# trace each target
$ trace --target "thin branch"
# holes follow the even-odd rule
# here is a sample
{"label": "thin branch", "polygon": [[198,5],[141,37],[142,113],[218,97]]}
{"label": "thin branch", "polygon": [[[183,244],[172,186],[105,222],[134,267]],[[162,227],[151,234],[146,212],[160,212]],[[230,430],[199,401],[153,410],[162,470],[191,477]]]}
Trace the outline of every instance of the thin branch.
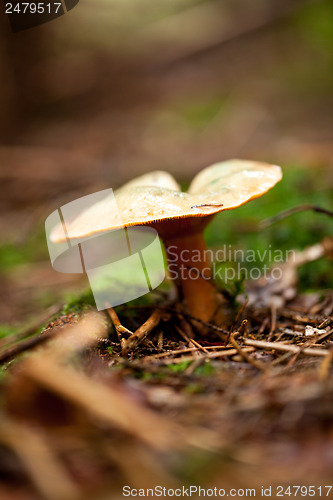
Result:
{"label": "thin branch", "polygon": [[[59,357],[67,356],[71,353],[97,342],[100,337],[105,337],[108,332],[101,315],[94,313],[87,313],[80,321],[70,325],[61,326],[57,326],[47,331],[9,347],[0,351],[0,364],[13,358],[17,355],[53,339],[52,350],[53,354]],[[61,337],[61,346],[56,343],[56,340]]]}
{"label": "thin branch", "polygon": [[328,336],[332,334],[333,330],[330,330],[330,331],[322,333],[322,334],[314,336],[299,347],[299,351],[298,352],[294,354],[293,358],[289,361],[289,365],[292,365],[296,360],[301,353],[306,349],[310,347],[314,344],[316,344],[327,338]]}
{"label": "thin branch", "polygon": [[[231,357],[240,353],[234,348],[229,348],[223,350],[205,354],[202,354],[200,361],[204,362],[206,360],[216,359],[226,357]],[[177,364],[185,362],[196,361],[198,358],[194,358],[193,355],[183,356],[179,358],[171,358],[173,359],[168,358],[163,360],[163,364],[169,365],[170,364]],[[248,352],[253,352],[256,350],[251,346],[243,348],[243,352],[250,353]],[[194,348],[192,349],[188,349],[188,353],[189,351],[194,352],[199,350]]]}
{"label": "thin branch", "polygon": [[116,312],[113,307],[110,307],[106,310],[109,315],[112,321],[114,326],[120,342],[122,342],[123,338],[123,334],[125,334],[129,336],[133,336],[133,332],[129,330],[125,327],[122,325]]}
{"label": "thin branch", "polygon": [[202,346],[197,342],[189,337],[187,336],[176,324],[175,327],[179,334],[186,340],[189,345],[192,345],[202,352],[206,353],[208,352],[207,349]]}
{"label": "thin branch", "polygon": [[262,349],[283,351],[292,353],[297,354],[301,351],[303,354],[311,356],[326,356],[330,353],[328,350],[313,348],[306,348],[302,351],[300,347],[294,345],[290,345],[282,343],[275,342],[257,341],[259,340],[245,339],[245,345],[257,347]]}
{"label": "thin branch", "polygon": [[333,218],[333,212],[324,208],[309,204],[303,204],[283,211],[279,213],[274,216],[261,221],[259,225],[260,229],[264,229],[290,216],[300,212],[309,210],[317,213],[321,213]]}
{"label": "thin branch", "polygon": [[[231,326],[230,328],[224,344],[226,346],[228,343],[231,335],[239,319],[243,313],[248,303],[248,299],[246,299],[244,303],[243,303],[236,316],[235,320]],[[242,324],[244,327],[243,323],[242,321]],[[246,326],[246,323],[245,324]]]}
{"label": "thin branch", "polygon": [[133,350],[138,344],[142,342],[145,337],[159,324],[162,314],[160,310],[155,310],[145,323],[138,328],[126,341],[122,342],[122,355],[125,356],[127,355],[129,351]]}
{"label": "thin branch", "polygon": [[0,348],[9,344],[14,343],[26,337],[28,337],[34,334],[41,329],[43,325],[50,321],[56,314],[60,313],[63,307],[63,304],[57,305],[52,306],[45,311],[42,315],[29,326],[24,328],[23,330],[15,334],[13,334],[0,340]]}
{"label": "thin branch", "polygon": [[62,327],[59,326],[49,331],[39,335],[22,341],[14,345],[1,350],[0,353],[0,364],[8,361],[12,359],[18,355],[36,346],[41,344],[54,337],[61,331],[62,331]]}
{"label": "thin branch", "polygon": [[250,356],[248,354],[236,341],[233,333],[230,337],[230,342],[244,360],[255,367],[257,369],[263,372],[267,372],[267,367],[262,363],[261,362],[254,359]]}

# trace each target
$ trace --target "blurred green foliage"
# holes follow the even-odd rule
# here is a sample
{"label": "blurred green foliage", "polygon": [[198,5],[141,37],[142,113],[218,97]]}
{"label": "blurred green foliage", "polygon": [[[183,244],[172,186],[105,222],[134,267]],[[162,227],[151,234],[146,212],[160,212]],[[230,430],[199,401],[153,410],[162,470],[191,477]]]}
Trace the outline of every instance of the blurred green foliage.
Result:
{"label": "blurred green foliage", "polygon": [[[230,245],[234,248],[240,248],[246,251],[253,250],[264,259],[260,264],[272,264],[269,260],[270,254],[264,250],[271,249],[273,256],[276,249],[285,252],[292,249],[301,250],[307,246],[315,244],[333,233],[333,219],[327,216],[309,211],[297,213],[265,229],[259,229],[259,222],[289,208],[295,207],[303,204],[310,204],[333,210],[332,189],[327,183],[325,171],[295,167],[285,167],[283,171],[284,176],[281,182],[265,195],[234,210],[223,212],[216,217],[206,230],[206,237],[208,245],[213,247],[226,246]],[[309,289],[322,288],[333,288],[333,281],[332,262],[325,259],[310,263],[299,269],[299,275],[301,279],[300,289],[304,291]],[[243,262],[244,266],[249,268],[259,265],[255,262]]]}
{"label": "blurred green foliage", "polygon": [[0,245],[0,273],[9,273],[20,266],[43,260],[48,259],[48,251],[45,236],[44,227],[42,226],[31,232],[30,235],[25,242],[19,243],[5,242]]}
{"label": "blurred green foliage", "polygon": [[307,41],[310,46],[318,47],[321,51],[324,47],[328,51],[326,55],[328,57],[333,61],[333,9],[331,0],[325,0],[327,1],[315,2],[317,3],[310,2],[308,6],[304,7],[297,15],[296,22]]}
{"label": "blurred green foliage", "polygon": [[11,325],[1,324],[0,325],[0,339],[3,338],[7,337],[17,332],[17,328]]}
{"label": "blurred green foliage", "polygon": [[193,99],[187,101],[183,99],[182,102],[175,105],[174,111],[183,118],[187,126],[192,128],[201,130],[212,123],[212,122],[223,110],[224,105],[227,103],[227,96],[222,96],[218,95],[211,95],[207,98],[193,102]]}

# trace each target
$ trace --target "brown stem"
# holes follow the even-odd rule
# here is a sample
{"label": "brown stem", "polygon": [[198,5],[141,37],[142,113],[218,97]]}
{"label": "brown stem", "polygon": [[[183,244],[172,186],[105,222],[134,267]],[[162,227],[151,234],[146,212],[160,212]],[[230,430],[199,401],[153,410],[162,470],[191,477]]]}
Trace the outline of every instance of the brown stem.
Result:
{"label": "brown stem", "polygon": [[220,304],[221,300],[212,280],[212,273],[211,264],[202,232],[197,232],[186,235],[178,236],[174,238],[169,238],[165,243],[168,260],[168,269],[170,277],[175,282],[179,292],[180,299],[184,301],[185,306],[188,312],[195,317],[203,321],[213,321]]}

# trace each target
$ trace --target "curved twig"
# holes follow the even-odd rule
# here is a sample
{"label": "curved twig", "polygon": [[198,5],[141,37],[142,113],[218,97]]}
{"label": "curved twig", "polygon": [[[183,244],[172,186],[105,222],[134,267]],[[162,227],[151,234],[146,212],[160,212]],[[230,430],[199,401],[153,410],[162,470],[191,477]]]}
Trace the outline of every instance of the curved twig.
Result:
{"label": "curved twig", "polygon": [[260,229],[266,228],[296,213],[304,211],[310,210],[315,212],[324,214],[330,217],[333,217],[333,212],[327,209],[317,206],[309,204],[303,204],[283,211],[275,215],[260,222]]}

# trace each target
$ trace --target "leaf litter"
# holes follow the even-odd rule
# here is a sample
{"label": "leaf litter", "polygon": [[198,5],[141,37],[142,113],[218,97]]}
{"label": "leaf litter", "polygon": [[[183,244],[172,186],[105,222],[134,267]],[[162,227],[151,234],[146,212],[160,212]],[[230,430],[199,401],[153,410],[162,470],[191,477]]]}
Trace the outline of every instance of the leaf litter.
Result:
{"label": "leaf litter", "polygon": [[[205,337],[196,336],[198,322],[161,294],[158,305],[122,306],[110,311],[97,313],[91,306],[81,313],[61,313],[38,334],[29,330],[1,345],[0,356],[4,375],[1,380],[3,392],[0,420],[0,464],[3,471],[0,492],[6,499],[80,499],[120,497],[123,485],[128,484],[135,488],[153,488],[158,484],[173,488],[188,484],[248,487],[298,480],[320,485],[329,480],[333,464],[332,444],[333,390],[332,368],[333,358],[333,295],[331,291],[311,294],[281,294],[289,287],[295,287],[295,267],[312,253],[307,248],[301,258],[283,265],[282,283],[248,283],[252,300],[244,300],[229,332],[208,323]],[[261,300],[263,287],[266,301]]]}

